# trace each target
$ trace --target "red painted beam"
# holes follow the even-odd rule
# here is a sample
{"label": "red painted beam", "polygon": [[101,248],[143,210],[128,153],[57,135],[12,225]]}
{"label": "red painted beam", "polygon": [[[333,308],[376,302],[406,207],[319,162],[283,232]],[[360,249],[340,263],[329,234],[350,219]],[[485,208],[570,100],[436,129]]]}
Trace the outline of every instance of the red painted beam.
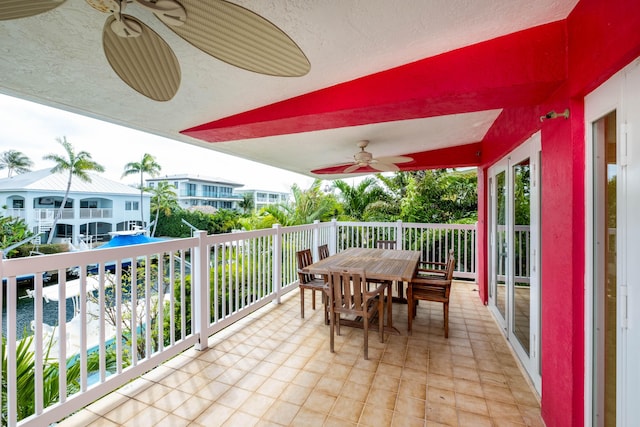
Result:
{"label": "red painted beam", "polygon": [[[473,143],[464,145],[422,152],[410,153],[406,156],[413,157],[413,161],[397,165],[401,171],[406,171],[432,169],[452,168],[476,166],[480,164],[480,143]],[[342,165],[312,170],[311,172],[319,175],[326,174],[340,174],[351,164],[347,163]],[[374,173],[379,171],[369,167],[359,169],[353,173]]]}
{"label": "red painted beam", "polygon": [[459,49],[259,108],[184,130],[180,133],[209,142],[229,141],[393,121],[524,105],[535,105],[548,97],[566,79],[566,34],[564,21],[558,21]]}

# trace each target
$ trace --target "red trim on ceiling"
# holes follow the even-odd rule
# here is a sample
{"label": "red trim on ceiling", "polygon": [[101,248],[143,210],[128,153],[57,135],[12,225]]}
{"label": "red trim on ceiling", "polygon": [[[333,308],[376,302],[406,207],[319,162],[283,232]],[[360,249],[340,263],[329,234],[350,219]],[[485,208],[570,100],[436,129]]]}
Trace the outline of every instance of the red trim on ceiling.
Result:
{"label": "red trim on ceiling", "polygon": [[[412,153],[406,155],[413,158],[412,162],[397,164],[401,171],[406,171],[430,169],[453,168],[461,167],[478,166],[480,163],[480,143],[473,143],[464,145],[422,152]],[[340,174],[352,163],[347,163],[342,165],[312,170],[311,173],[322,175],[325,174]],[[364,173],[375,173],[379,171],[369,167],[359,169],[353,173],[359,174]]]}
{"label": "red trim on ceiling", "polygon": [[185,135],[208,142],[229,141],[393,121],[535,104],[547,98],[566,78],[565,54],[566,48],[565,21],[557,21],[463,48],[313,92],[181,131]]}

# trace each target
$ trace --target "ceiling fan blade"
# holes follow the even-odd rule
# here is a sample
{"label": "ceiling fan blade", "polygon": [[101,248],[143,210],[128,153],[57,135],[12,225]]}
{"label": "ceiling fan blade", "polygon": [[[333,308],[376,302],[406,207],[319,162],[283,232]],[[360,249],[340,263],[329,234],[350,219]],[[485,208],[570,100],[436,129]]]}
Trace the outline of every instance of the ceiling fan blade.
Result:
{"label": "ceiling fan blade", "polygon": [[63,4],[66,0],[4,0],[0,2],[0,21],[16,19],[33,16],[50,11]]}
{"label": "ceiling fan blade", "polygon": [[358,164],[354,164],[344,169],[343,173],[350,173],[355,171],[361,167],[362,166]]}
{"label": "ceiling fan blade", "polygon": [[383,157],[377,158],[377,161],[383,163],[393,163],[391,164],[405,163],[410,162],[414,160],[413,158],[406,156],[391,156],[387,157]]}
{"label": "ceiling fan blade", "polygon": [[191,44],[208,54],[218,59],[240,68],[267,75],[292,77],[306,75],[310,69],[310,63],[302,51],[290,37],[268,20],[245,8],[223,0],[179,0],[186,11],[187,17],[182,25],[167,25],[171,30]]}
{"label": "ceiling fan blade", "polygon": [[371,162],[370,167],[376,170],[383,172],[395,172],[400,170],[398,166],[392,163],[384,163],[379,161],[377,162]]}
{"label": "ceiling fan blade", "polygon": [[[103,48],[108,61],[115,72],[126,84],[143,95],[157,101],[167,101],[173,98],[179,88],[181,72],[177,58],[167,43],[149,27],[140,21],[128,15],[121,15],[124,22],[117,22],[114,16],[107,18],[103,31]],[[112,28],[113,23],[120,31],[135,27],[140,29],[139,36],[125,37],[117,35]]]}

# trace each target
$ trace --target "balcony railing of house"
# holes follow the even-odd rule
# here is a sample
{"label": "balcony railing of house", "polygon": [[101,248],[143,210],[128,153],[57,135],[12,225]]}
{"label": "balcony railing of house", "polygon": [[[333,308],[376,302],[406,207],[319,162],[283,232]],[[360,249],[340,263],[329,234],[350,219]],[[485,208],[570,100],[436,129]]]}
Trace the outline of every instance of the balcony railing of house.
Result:
{"label": "balcony railing of house", "polygon": [[113,209],[109,208],[80,208],[80,219],[92,219],[113,218]]}
{"label": "balcony railing of house", "polygon": [[[35,209],[35,218],[38,220],[53,220],[59,209]],[[62,210],[61,219],[74,219],[74,208],[66,208]]]}
{"label": "balcony railing of house", "polygon": [[6,211],[6,215],[9,217],[25,219],[26,217],[26,210],[22,208],[7,208]]}
{"label": "balcony railing of house", "polygon": [[[311,247],[317,260],[317,246],[328,243],[331,254],[352,247],[373,247],[378,239],[396,239],[399,248],[421,251],[423,260],[444,260],[448,250],[453,248],[457,260],[456,277],[474,279],[476,264],[476,225],[455,225],[402,223],[358,223],[333,221],[292,227],[275,226],[271,229],[216,235],[197,232],[195,237],[134,246],[43,256],[35,263],[29,258],[1,260],[0,275],[6,283],[7,312],[2,325],[6,343],[4,354],[7,370],[2,372],[2,383],[6,383],[6,404],[3,408],[3,424],[11,426],[40,426],[56,422],[189,348],[204,349],[208,344],[208,337],[270,302],[279,302],[282,295],[297,287],[296,251]],[[19,278],[34,277],[28,293],[34,298],[32,312],[26,314],[32,326],[19,324],[25,313],[18,314]],[[25,350],[34,354],[33,393],[24,397],[20,366]],[[50,326],[43,323],[44,313],[52,303],[57,314],[56,325]],[[57,394],[45,387],[53,364],[57,370]],[[44,277],[52,272],[59,276],[59,286],[45,286]],[[33,399],[33,412],[23,412],[23,401]],[[79,279],[67,279],[69,270],[79,272]],[[33,334],[24,341],[21,332],[30,328]],[[67,298],[74,300],[74,310],[67,310]]]}

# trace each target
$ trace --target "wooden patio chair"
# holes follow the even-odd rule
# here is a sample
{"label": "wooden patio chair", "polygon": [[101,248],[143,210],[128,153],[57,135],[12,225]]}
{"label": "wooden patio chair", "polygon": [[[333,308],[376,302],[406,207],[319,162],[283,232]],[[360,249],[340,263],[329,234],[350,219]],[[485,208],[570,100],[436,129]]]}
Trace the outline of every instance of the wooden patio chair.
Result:
{"label": "wooden patio chair", "polygon": [[[310,249],[304,249],[304,250],[296,252],[297,263],[298,267],[298,283],[300,291],[301,311],[301,318],[304,318],[304,292],[307,288],[312,291],[312,307],[315,311],[316,299],[316,291],[320,291],[321,295],[325,295],[324,288],[326,283],[325,278],[314,275],[315,274],[304,273],[302,269],[313,263],[312,254]],[[325,308],[325,321],[327,320],[326,307]],[[323,302],[326,300],[323,296]]]}
{"label": "wooden patio chair", "polygon": [[376,248],[381,249],[396,249],[396,241],[394,240],[379,240],[377,241],[376,242]]}
{"label": "wooden patio chair", "polygon": [[[420,276],[437,276],[446,277],[447,273],[447,268],[448,262],[422,261],[421,261],[418,266],[417,274]],[[449,249],[447,260],[454,256],[454,249]]]}
{"label": "wooden patio chair", "polygon": [[321,260],[326,258],[330,256],[328,244],[324,244],[319,246],[318,247],[318,251],[319,259]]}
{"label": "wooden patio chair", "polygon": [[424,274],[428,271],[424,269],[423,274],[417,274],[409,284],[407,292],[408,306],[408,332],[411,336],[412,330],[412,322],[417,310],[417,301],[422,300],[443,303],[444,329],[444,336],[448,339],[448,317],[449,301],[451,285],[455,264],[455,258],[452,251],[450,251],[448,260],[445,264],[446,269],[434,269],[433,275]]}
{"label": "wooden patio chair", "polygon": [[340,314],[350,315],[362,318],[364,333],[364,359],[368,361],[368,338],[369,324],[377,313],[380,342],[384,342],[384,300],[383,295],[387,284],[382,284],[372,291],[367,291],[367,282],[365,270],[361,268],[352,268],[350,269],[330,269],[328,277],[329,310],[330,328],[330,351],[334,353],[334,331],[340,336]]}

